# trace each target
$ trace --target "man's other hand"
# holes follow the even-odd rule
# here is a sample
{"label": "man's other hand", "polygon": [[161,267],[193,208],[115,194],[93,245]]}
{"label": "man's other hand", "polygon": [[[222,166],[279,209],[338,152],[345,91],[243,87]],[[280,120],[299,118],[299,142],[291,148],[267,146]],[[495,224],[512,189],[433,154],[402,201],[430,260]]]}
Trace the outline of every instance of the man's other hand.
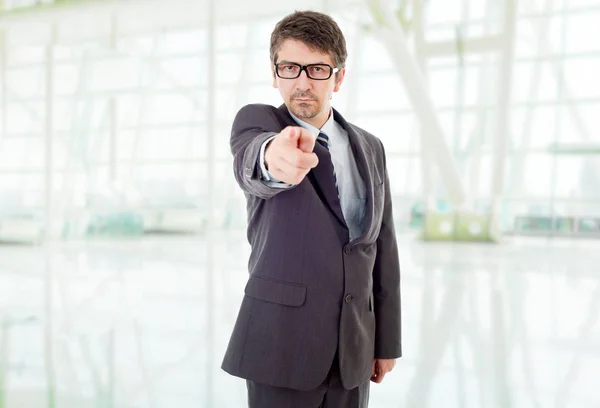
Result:
{"label": "man's other hand", "polygon": [[392,371],[396,363],[395,359],[374,359],[373,364],[371,380],[376,383],[381,383],[383,380],[386,374]]}

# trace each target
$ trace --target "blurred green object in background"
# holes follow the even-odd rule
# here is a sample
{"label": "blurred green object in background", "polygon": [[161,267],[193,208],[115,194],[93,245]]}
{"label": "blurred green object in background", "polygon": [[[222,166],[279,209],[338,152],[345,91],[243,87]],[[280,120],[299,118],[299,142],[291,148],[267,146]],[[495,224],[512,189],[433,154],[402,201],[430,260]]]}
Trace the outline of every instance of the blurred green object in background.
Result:
{"label": "blurred green object in background", "polygon": [[119,213],[107,214],[98,214],[92,217],[87,227],[86,233],[86,237],[140,237],[143,233],[143,224],[141,215],[134,212],[117,212]]}
{"label": "blurred green object in background", "polygon": [[490,215],[465,212],[460,212],[440,213],[432,211],[425,213],[424,220],[425,220],[422,235],[422,239],[426,241],[457,241],[480,242],[496,242],[490,231]]}

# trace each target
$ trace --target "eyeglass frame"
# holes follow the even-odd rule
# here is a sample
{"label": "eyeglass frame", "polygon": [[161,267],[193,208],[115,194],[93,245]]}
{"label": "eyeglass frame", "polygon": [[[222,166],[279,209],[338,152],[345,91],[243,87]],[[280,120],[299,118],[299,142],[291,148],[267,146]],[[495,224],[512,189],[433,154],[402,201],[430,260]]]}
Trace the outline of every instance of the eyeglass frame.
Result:
{"label": "eyeglass frame", "polygon": [[[305,71],[307,78],[314,80],[329,80],[333,74],[340,71],[340,67],[332,67],[331,65],[324,63],[320,63],[308,64],[304,65],[292,62],[280,62],[274,64],[274,71],[277,76],[282,79],[294,79],[299,78],[303,71]],[[307,68],[310,66],[315,66],[317,65],[326,66],[330,68],[330,75],[326,78],[315,78],[311,77]],[[293,77],[282,77],[278,72],[278,64],[290,65],[294,65],[300,67],[300,69],[297,76]]]}

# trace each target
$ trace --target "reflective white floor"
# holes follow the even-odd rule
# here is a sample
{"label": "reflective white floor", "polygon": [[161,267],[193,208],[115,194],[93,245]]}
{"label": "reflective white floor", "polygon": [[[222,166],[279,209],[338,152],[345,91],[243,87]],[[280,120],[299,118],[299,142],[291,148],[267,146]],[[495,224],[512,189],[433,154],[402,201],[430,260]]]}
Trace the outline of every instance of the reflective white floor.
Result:
{"label": "reflective white floor", "polygon": [[[13,246],[0,246],[0,407],[5,408],[200,408],[232,408],[245,406],[245,382],[218,369],[245,285],[248,249],[243,232],[218,234],[211,240],[192,237],[157,237],[137,241],[70,243],[37,248]],[[588,408],[600,406],[599,380],[600,376],[600,241],[528,239],[513,239],[503,245],[434,243],[425,244],[403,235],[398,239],[403,272],[404,356],[383,384],[371,386],[371,408],[466,408],[519,407]]]}

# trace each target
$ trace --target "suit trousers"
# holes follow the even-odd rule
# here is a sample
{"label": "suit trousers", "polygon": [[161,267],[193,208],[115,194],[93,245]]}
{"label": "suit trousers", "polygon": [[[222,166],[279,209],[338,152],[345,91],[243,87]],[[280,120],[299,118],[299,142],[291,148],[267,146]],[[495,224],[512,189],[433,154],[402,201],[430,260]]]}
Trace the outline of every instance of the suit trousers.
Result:
{"label": "suit trousers", "polygon": [[348,391],[342,386],[340,374],[338,357],[337,352],[325,381],[314,390],[302,391],[271,386],[248,380],[247,379],[248,399],[248,408],[368,408],[370,381]]}

